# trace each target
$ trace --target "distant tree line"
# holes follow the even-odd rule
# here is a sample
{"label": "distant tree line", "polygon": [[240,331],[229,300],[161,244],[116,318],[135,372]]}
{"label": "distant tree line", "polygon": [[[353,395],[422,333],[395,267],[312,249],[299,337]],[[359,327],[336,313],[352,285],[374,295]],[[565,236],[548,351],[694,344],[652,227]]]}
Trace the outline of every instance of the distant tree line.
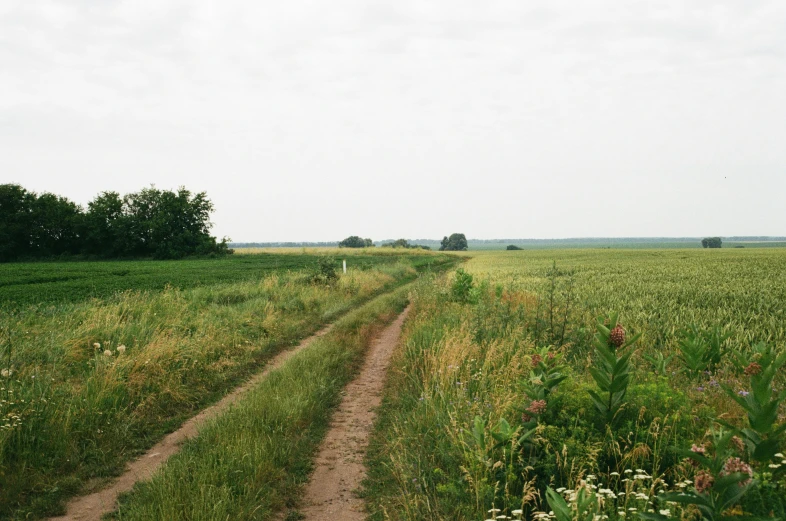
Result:
{"label": "distant tree line", "polygon": [[350,236],[338,243],[339,248],[357,248],[374,247],[373,241],[369,238],[364,239],[358,236]]}
{"label": "distant tree line", "polygon": [[417,249],[429,250],[432,249],[428,246],[416,244],[411,244],[405,239],[398,239],[389,243],[385,243],[380,247],[389,248],[394,248]]}
{"label": "distant tree line", "polygon": [[722,239],[719,237],[710,237],[702,239],[701,243],[703,248],[722,248]]}
{"label": "distant tree line", "polygon": [[151,187],[121,197],[117,192],[101,192],[85,209],[64,197],[49,193],[37,194],[15,184],[2,184],[0,188],[0,261],[48,258],[67,255],[80,255],[105,258],[148,257],[160,259],[174,259],[192,255],[231,254],[226,238],[219,242],[210,235],[209,213],[215,208],[204,192],[194,194],[182,187],[176,192],[161,190]]}

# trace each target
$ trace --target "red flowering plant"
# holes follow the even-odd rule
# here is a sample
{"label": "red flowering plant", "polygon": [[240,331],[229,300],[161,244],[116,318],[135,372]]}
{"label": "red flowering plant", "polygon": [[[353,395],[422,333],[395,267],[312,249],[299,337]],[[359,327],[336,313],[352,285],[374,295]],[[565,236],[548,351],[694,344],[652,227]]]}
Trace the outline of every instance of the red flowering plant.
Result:
{"label": "red flowering plant", "polygon": [[[678,453],[688,458],[696,470],[693,477],[693,488],[684,491],[663,493],[657,496],[658,505],[662,506],[672,503],[694,506],[701,515],[701,519],[711,521],[730,519],[726,514],[733,508],[738,506],[744,495],[756,485],[752,468],[746,461],[735,454],[739,448],[740,443],[734,431],[718,430],[712,432],[712,443],[707,446],[694,444],[690,450],[679,450]],[[664,521],[670,518],[660,513],[651,512],[638,514],[642,519],[654,521]]]}
{"label": "red flowering plant", "polygon": [[524,384],[524,393],[526,397],[521,408],[522,416],[521,415],[522,424],[530,428],[534,427],[537,423],[537,418],[547,410],[547,402],[550,392],[568,377],[563,372],[566,366],[560,365],[560,356],[551,346],[541,348],[531,356],[531,368],[529,378]]}

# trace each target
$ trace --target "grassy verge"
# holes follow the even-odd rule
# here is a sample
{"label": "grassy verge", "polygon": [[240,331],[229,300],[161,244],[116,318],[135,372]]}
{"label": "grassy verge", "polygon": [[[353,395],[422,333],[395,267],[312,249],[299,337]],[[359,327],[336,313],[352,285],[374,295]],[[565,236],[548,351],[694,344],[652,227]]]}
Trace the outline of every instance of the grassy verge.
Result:
{"label": "grassy verge", "polygon": [[281,368],[275,371],[231,409],[204,428],[197,437],[186,444],[151,481],[139,484],[122,502],[116,518],[124,520],[163,520],[270,519],[273,512],[294,504],[301,485],[308,479],[314,454],[328,426],[329,414],[339,401],[341,391],[357,371],[367,348],[374,336],[405,307],[409,288],[405,287],[376,299],[338,321],[332,331],[292,358]]}
{"label": "grassy verge", "polygon": [[[627,520],[647,512],[665,516],[657,519],[702,519],[696,508],[680,506],[662,493],[686,494],[721,505],[719,488],[708,489],[706,483],[720,483],[730,503],[713,509],[726,515],[777,517],[786,514],[786,462],[782,458],[786,441],[773,427],[786,423],[786,402],[776,397],[784,387],[783,370],[774,374],[773,393],[760,376],[773,368],[763,350],[749,356],[741,349],[732,349],[713,368],[693,373],[687,370],[685,350],[660,344],[652,351],[635,347],[622,407],[611,419],[598,409],[589,392],[601,392],[587,368],[600,366],[591,342],[594,329],[565,313],[565,296],[554,295],[555,323],[569,316],[563,343],[560,326],[551,332],[543,296],[520,289],[520,279],[493,286],[457,276],[418,285],[412,296],[412,310],[404,330],[403,349],[396,354],[368,456],[369,475],[364,488],[373,520],[482,520],[502,515],[530,519],[555,519],[546,513],[557,508],[546,500],[547,486],[559,491],[568,505],[585,510],[577,519]],[[761,396],[768,400],[773,429],[766,434],[776,457],[755,449],[748,418],[757,418],[757,410],[746,414],[736,399],[743,396],[757,408]],[[708,460],[688,460],[692,447],[707,454]],[[766,336],[778,331],[778,325],[755,332]],[[684,325],[674,320],[667,325],[676,330]],[[643,358],[660,353],[663,360]],[[759,432],[770,427],[759,421]],[[783,352],[782,344],[774,344],[776,352]],[[743,363],[736,362],[738,355],[747,357]]]}
{"label": "grassy verge", "polygon": [[406,260],[363,270],[351,270],[331,286],[305,283],[302,273],[282,273],[250,281],[181,290],[172,288],[159,292],[125,292],[105,300],[64,304],[44,309],[30,308],[0,315],[0,330],[12,333],[0,346],[0,505],[0,519],[34,518],[61,512],[65,498],[101,485],[101,480],[118,474],[127,462],[199,410],[220,397],[286,345],[292,345],[361,302],[413,279],[418,271]]}

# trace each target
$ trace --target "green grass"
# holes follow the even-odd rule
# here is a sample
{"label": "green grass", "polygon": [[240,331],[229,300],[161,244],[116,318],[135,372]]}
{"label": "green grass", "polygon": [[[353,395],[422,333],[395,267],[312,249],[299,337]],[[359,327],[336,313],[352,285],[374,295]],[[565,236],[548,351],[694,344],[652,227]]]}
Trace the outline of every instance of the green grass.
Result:
{"label": "green grass", "polygon": [[340,399],[340,392],[355,374],[371,341],[379,330],[406,306],[408,288],[402,288],[392,294],[382,296],[338,321],[332,331],[292,358],[281,368],[272,372],[265,380],[228,411],[207,426],[177,454],[148,482],[140,483],[122,502],[116,518],[124,520],[143,520],[158,519],[191,521],[225,519],[241,520],[272,519],[272,513],[296,505],[300,487],[308,479],[314,454],[327,428],[330,414]]}
{"label": "green grass", "polygon": [[[784,304],[786,297],[786,252],[777,249],[592,251],[588,250],[474,252],[463,268],[474,277],[474,287],[463,303],[454,298],[453,278],[437,279],[413,292],[413,308],[404,333],[404,348],[395,359],[367,462],[371,472],[364,488],[374,520],[477,520],[489,518],[488,509],[496,507],[509,516],[514,509],[524,508],[529,519],[535,510],[550,511],[545,501],[546,486],[576,490],[590,473],[597,476],[597,483],[627,494],[604,504],[610,520],[622,520],[617,508],[644,510],[658,489],[679,490],[679,481],[693,481],[696,472],[674,449],[688,450],[694,444],[716,450],[708,431],[717,418],[740,428],[748,426],[747,414],[721,387],[728,386],[733,394],[753,390],[752,379],[744,370],[751,360],[762,360],[751,345],[764,340],[781,352],[786,349]],[[591,343],[597,316],[617,310],[629,334],[644,332],[634,354],[632,378],[622,411],[610,422],[595,407],[588,392],[597,388],[586,368],[598,360]],[[736,448],[730,453],[752,463],[758,484],[746,494],[734,512],[781,516],[786,513],[786,478],[782,469],[770,476],[769,461],[754,462],[750,447]],[[692,324],[705,331],[718,325],[729,333],[728,352],[711,371],[691,374],[679,357],[680,331]],[[534,417],[526,411],[535,401],[530,392],[543,390],[537,356],[568,377],[543,399],[545,410]],[[504,419],[515,431],[514,441],[535,425],[537,429],[524,442],[506,441]],[[641,468],[654,478],[622,481],[626,470],[636,475]],[[777,407],[776,424],[786,423],[786,403]],[[772,386],[783,390],[786,380],[781,369]],[[663,368],[651,361],[664,356]],[[781,453],[786,449],[786,438],[780,437]]]}
{"label": "green grass", "polygon": [[[282,254],[278,253],[264,253],[249,255],[234,255],[221,258],[172,261],[93,261],[6,263],[0,264],[0,306],[8,309],[33,304],[48,304],[70,302],[92,298],[106,298],[118,292],[129,290],[161,290],[167,287],[183,289],[257,279],[264,275],[282,271],[310,269],[315,265],[318,255],[307,253]],[[401,256],[365,254],[347,256],[349,267],[367,267],[396,263]],[[436,256],[407,256],[415,265],[420,266],[435,261]],[[339,267],[340,259],[332,253],[341,253],[337,251],[331,253]]]}
{"label": "green grass", "polygon": [[[414,278],[418,271],[456,261],[442,254],[425,259],[405,256],[389,257],[394,261],[354,266],[332,286],[309,284],[303,271],[245,273],[246,280],[180,289],[171,286],[159,291],[123,291],[102,299],[80,300],[77,294],[72,302],[48,305],[21,306],[0,314],[0,367],[12,375],[0,377],[0,519],[34,518],[59,512],[65,499],[81,490],[86,483],[118,474],[128,459],[146,449],[188,417],[215,400],[264,363],[284,346],[293,344],[360,303]],[[184,264],[174,262],[161,264],[175,268]]]}

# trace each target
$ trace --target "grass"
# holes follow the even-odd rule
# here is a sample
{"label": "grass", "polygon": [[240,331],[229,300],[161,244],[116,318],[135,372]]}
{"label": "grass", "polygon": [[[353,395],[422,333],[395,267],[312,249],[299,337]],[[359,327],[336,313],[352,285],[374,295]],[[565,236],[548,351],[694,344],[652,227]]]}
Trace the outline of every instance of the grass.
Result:
{"label": "grass", "polygon": [[[413,291],[413,308],[404,330],[404,348],[396,356],[367,461],[371,472],[364,488],[373,520],[486,520],[492,507],[507,515],[520,508],[528,518],[556,508],[546,502],[546,486],[560,490],[569,503],[572,491],[612,489],[618,497],[606,500],[596,513],[618,521],[655,507],[660,490],[692,491],[697,470],[676,451],[704,446],[709,453],[722,449],[710,430],[721,428],[718,419],[735,428],[748,427],[748,415],[722,388],[727,385],[732,394],[752,392],[755,377],[749,375],[751,361],[764,361],[756,342],[767,342],[782,354],[786,349],[782,302],[786,302],[786,256],[783,250],[721,250],[629,251],[575,250],[472,253],[464,269],[475,278],[468,294],[455,288],[454,277],[435,279]],[[631,360],[633,367],[622,410],[609,421],[594,405],[589,391],[597,389],[587,367],[598,362],[592,343],[596,317],[618,310],[628,334],[643,332]],[[786,480],[780,460],[754,460],[752,446],[745,441],[717,457],[738,457],[751,464],[756,481],[727,513],[782,517],[786,511]],[[723,346],[729,349],[716,365],[695,373],[687,370],[679,342],[690,324],[705,332],[717,326],[730,336]],[[690,512],[661,502],[659,507],[675,519],[690,519]],[[786,405],[781,401],[774,417],[776,426],[786,423]],[[548,392],[546,374],[558,374],[566,378]],[[786,386],[786,375],[780,369],[772,386],[779,390]],[[783,434],[777,439],[782,453],[786,447]]]}
{"label": "grass", "polygon": [[374,267],[352,268],[332,286],[307,283],[302,272],[285,272],[233,283],[194,287],[183,290],[171,287],[158,291],[126,291],[102,300],[79,301],[56,305],[21,307],[0,315],[0,331],[11,333],[0,343],[0,367],[5,371],[0,379],[0,519],[34,518],[59,512],[64,499],[84,489],[85,485],[119,473],[127,460],[154,443],[194,413],[221,396],[286,345],[291,345],[363,301],[414,278],[418,269],[452,260],[441,255],[425,265],[417,258],[397,257],[394,263],[379,263]]}
{"label": "grass", "polygon": [[356,372],[371,341],[384,325],[394,318],[406,305],[408,288],[402,288],[391,294],[380,297],[338,321],[332,331],[292,358],[281,368],[272,372],[264,381],[227,412],[202,429],[198,437],[190,441],[148,482],[140,483],[121,502],[116,518],[123,520],[140,520],[159,519],[193,521],[223,519],[243,520],[270,519],[272,513],[295,505],[301,486],[308,479],[314,454],[327,428],[330,413],[340,400],[340,392]]}
{"label": "grass", "polygon": [[[298,251],[290,253],[240,254],[221,258],[172,261],[133,260],[129,261],[89,261],[8,263],[0,264],[0,306],[7,309],[39,304],[48,305],[94,298],[106,298],[116,293],[129,290],[156,291],[168,288],[187,289],[259,279],[262,275],[291,270],[303,270],[313,268],[319,255],[347,254],[344,250],[326,250],[322,252],[304,252]],[[397,262],[403,256],[381,255],[370,251],[350,256],[348,266],[365,268]],[[409,255],[405,257],[417,267],[436,261],[437,256]],[[336,257],[334,261],[338,268],[341,260]]]}

